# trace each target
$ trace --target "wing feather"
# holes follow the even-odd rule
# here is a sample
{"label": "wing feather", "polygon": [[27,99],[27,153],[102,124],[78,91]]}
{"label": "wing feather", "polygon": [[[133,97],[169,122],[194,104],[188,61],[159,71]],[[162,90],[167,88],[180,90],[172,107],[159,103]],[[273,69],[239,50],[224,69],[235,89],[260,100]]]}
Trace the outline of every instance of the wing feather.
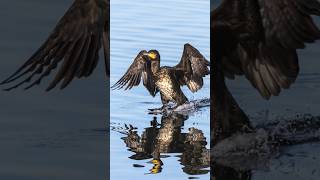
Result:
{"label": "wing feather", "polygon": [[155,96],[158,91],[155,84],[151,70],[151,62],[145,58],[145,53],[146,55],[147,51],[143,50],[139,52],[139,53],[124,75],[110,88],[114,89],[112,90],[125,88],[125,90],[128,90],[135,86],[139,86],[141,79],[143,80],[143,84],[152,96]]}
{"label": "wing feather", "polygon": [[[29,84],[26,89],[30,88],[40,83],[42,79],[48,75],[61,64],[53,80],[47,88],[48,91],[55,87],[58,83],[62,82],[60,88],[63,89],[76,77],[80,78],[89,76],[92,73],[96,66],[99,58],[99,51],[103,42],[105,54],[105,62],[109,61],[109,48],[108,43],[109,30],[106,24],[110,20],[106,20],[109,16],[108,10],[109,2],[108,0],[75,0],[64,16],[61,19],[48,38],[44,43],[20,68],[0,84],[8,84],[19,79],[23,79],[20,83],[16,84],[6,90],[11,90],[31,81],[34,77],[38,76],[38,78]],[[106,71],[108,76],[109,67],[106,65]]]}
{"label": "wing feather", "polygon": [[139,52],[139,53],[124,75],[120,78],[120,80],[115,83],[111,88],[114,89],[120,89],[124,87],[125,87],[125,90],[130,89],[135,86],[139,85],[139,84],[141,80],[141,75],[143,72],[145,68],[145,65],[147,61],[143,56],[144,52],[145,53],[147,52],[144,50],[142,51]]}
{"label": "wing feather", "polygon": [[[245,75],[251,83],[260,93],[264,98],[268,99],[272,95],[278,95],[282,89],[289,88],[295,81],[299,72],[297,49],[304,48],[306,43],[311,43],[320,38],[320,32],[312,19],[312,15],[320,16],[320,3],[316,0],[241,0],[237,1],[231,0],[224,0],[220,6],[211,13],[211,20],[215,29],[220,24],[227,25],[231,33],[229,37],[236,35],[237,40],[235,48],[228,48],[225,44],[225,49],[222,61],[223,70],[226,76],[232,78],[236,75]],[[223,39],[227,40],[229,36],[224,34]]]}
{"label": "wing feather", "polygon": [[189,89],[193,92],[195,92],[202,88],[203,84],[203,77],[209,74],[209,61],[207,61],[203,55],[195,48],[191,45],[189,44],[185,44],[184,46],[184,50],[180,62],[174,67],[176,74],[177,79],[181,86],[182,85],[187,85]]}

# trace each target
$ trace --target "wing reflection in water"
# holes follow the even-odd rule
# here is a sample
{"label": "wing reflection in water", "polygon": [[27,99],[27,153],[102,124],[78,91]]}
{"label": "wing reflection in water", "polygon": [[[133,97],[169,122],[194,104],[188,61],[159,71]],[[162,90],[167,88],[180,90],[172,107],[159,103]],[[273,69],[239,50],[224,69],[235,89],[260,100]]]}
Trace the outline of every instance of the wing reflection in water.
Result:
{"label": "wing reflection in water", "polygon": [[[185,122],[189,116],[173,113],[161,116],[161,122],[158,122],[157,117],[153,117],[153,120],[150,122],[151,126],[146,128],[140,136],[135,127],[131,125],[127,127],[125,132],[120,132],[126,134],[126,136],[122,138],[130,151],[134,152],[134,154],[128,158],[136,160],[152,159],[153,167],[150,171],[150,173],[160,173],[164,165],[161,159],[169,157],[171,153],[181,153],[177,156],[180,162],[183,166],[182,171],[191,175],[196,175],[205,174],[210,172],[209,168],[210,164],[209,159],[209,149],[206,148],[207,142],[202,131],[199,129],[193,127],[188,129],[187,133],[181,132]],[[165,153],[167,155],[161,155]]]}

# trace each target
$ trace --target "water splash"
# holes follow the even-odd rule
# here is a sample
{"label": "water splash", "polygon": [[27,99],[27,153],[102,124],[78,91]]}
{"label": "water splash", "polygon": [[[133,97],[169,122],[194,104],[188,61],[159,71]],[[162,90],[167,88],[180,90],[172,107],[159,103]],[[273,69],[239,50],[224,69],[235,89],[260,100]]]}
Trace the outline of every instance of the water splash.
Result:
{"label": "water splash", "polygon": [[204,99],[193,100],[189,101],[182,105],[176,107],[175,104],[169,104],[168,107],[164,108],[149,109],[149,114],[167,114],[176,113],[184,115],[188,115],[194,112],[196,112],[202,108],[211,106],[210,105],[210,99],[208,98],[202,98]]}
{"label": "water splash", "polygon": [[285,146],[311,142],[320,140],[320,117],[315,117],[308,114],[303,115],[299,115],[294,119],[285,119],[275,121],[265,124],[258,124],[255,128],[255,132],[251,133],[241,133],[235,134],[230,137],[223,140],[216,145],[211,151],[211,159],[216,163],[239,170],[251,170],[255,169],[262,170],[267,170],[271,159],[277,157],[282,156],[281,151],[280,153],[281,148]]}

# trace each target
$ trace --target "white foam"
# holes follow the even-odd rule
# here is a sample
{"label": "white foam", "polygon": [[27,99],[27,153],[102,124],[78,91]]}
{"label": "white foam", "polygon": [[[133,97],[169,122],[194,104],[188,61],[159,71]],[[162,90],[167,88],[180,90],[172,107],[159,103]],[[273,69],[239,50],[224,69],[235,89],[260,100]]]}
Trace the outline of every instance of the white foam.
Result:
{"label": "white foam", "polygon": [[285,120],[274,122],[257,127],[255,133],[238,133],[219,142],[211,151],[211,157],[213,161],[222,165],[234,168],[239,170],[268,169],[270,161],[273,157],[280,155],[279,148],[283,145],[291,145],[305,143],[312,141],[320,141],[320,117],[302,116],[297,119]]}
{"label": "white foam", "polygon": [[183,114],[187,114],[198,111],[201,108],[210,106],[210,99],[208,98],[204,98],[202,99],[189,101],[182,105],[176,107],[174,104],[170,104],[167,108],[161,109],[150,109],[149,113],[156,114],[169,114],[173,112],[176,113]]}

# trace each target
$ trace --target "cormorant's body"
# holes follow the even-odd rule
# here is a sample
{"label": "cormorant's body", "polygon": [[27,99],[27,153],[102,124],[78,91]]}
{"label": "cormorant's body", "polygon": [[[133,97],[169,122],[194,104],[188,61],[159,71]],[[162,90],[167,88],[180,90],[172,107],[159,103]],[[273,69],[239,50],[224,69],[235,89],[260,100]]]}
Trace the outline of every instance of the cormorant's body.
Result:
{"label": "cormorant's body", "polygon": [[185,96],[180,87],[179,83],[178,83],[174,73],[175,69],[172,67],[163,66],[165,67],[159,67],[159,69],[154,73],[153,74],[156,86],[159,89],[162,103],[165,105],[169,103],[171,100],[171,102],[175,102],[177,105],[181,105],[188,101],[187,97]]}
{"label": "cormorant's body", "polygon": [[130,89],[135,86],[139,85],[141,77],[143,79],[143,83],[152,96],[155,96],[157,92],[160,92],[161,99],[164,106],[165,106],[170,102],[174,102],[178,106],[184,104],[188,99],[181,90],[180,86],[187,85],[189,89],[193,92],[198,91],[203,85],[203,77],[209,74],[209,68],[208,70],[209,63],[200,53],[200,52],[189,44],[185,44],[183,53],[180,63],[173,67],[164,66],[160,67],[160,56],[159,52],[155,50],[151,50],[148,52],[144,50],[139,53],[132,64],[127,71],[123,76],[112,88],[117,89],[123,88],[125,86],[127,87],[124,89]]}

